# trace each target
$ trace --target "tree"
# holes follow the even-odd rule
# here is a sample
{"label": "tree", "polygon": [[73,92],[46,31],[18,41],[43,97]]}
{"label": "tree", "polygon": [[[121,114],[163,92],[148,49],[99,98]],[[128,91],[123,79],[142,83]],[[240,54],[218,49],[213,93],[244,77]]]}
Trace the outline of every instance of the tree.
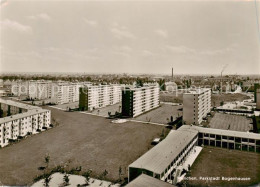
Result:
{"label": "tree", "polygon": [[85,182],[87,186],[89,183],[90,175],[92,172],[92,170],[89,170],[85,172],[81,175],[84,177],[85,177]]}
{"label": "tree", "polygon": [[48,155],[46,155],[45,158],[46,168],[47,168],[50,160],[50,156]]}
{"label": "tree", "polygon": [[102,174],[103,178],[105,179],[108,173],[106,169]]}
{"label": "tree", "polygon": [[119,181],[121,181],[122,169],[120,165],[119,170]]}
{"label": "tree", "polygon": [[52,177],[50,175],[46,175],[44,179],[44,185],[45,187],[49,187],[49,183],[50,183]]}
{"label": "tree", "polygon": [[68,186],[69,184],[69,180],[70,182],[69,177],[69,175],[67,174],[65,174],[63,178],[63,184],[64,186]]}
{"label": "tree", "polygon": [[137,77],[136,83],[137,87],[143,87],[143,83],[142,79],[138,78]]}
{"label": "tree", "polygon": [[224,105],[224,101],[221,101],[220,104],[220,106],[223,106]]}

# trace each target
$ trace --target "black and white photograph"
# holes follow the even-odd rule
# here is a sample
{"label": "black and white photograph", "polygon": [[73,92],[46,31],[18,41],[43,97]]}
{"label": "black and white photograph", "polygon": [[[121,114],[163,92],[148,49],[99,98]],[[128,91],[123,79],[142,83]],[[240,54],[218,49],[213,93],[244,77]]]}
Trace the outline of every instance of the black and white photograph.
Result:
{"label": "black and white photograph", "polygon": [[0,186],[65,187],[179,187],[236,186],[255,187],[260,186],[260,0],[0,0]]}

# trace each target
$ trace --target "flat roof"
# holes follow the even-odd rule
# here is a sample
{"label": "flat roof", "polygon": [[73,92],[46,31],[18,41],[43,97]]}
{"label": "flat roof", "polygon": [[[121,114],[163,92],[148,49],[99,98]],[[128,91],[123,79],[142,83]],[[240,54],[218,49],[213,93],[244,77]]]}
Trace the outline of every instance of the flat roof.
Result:
{"label": "flat roof", "polygon": [[136,168],[142,168],[151,171],[155,173],[160,174],[165,170],[177,156],[185,147],[198,133],[199,132],[195,129],[185,129],[187,128],[180,127],[178,130],[170,132],[166,138],[154,147],[139,158],[136,161],[129,165],[129,167]]}
{"label": "flat roof", "polygon": [[252,129],[253,125],[249,123],[253,122],[245,116],[228,114],[216,113],[212,119],[210,121],[209,125],[211,128],[227,130],[241,131],[246,132]]}
{"label": "flat roof", "polygon": [[7,100],[0,98],[0,103],[3,103],[11,106],[15,106],[19,108],[28,109],[26,110],[40,109],[40,107],[34,106],[27,104],[22,103],[20,102],[9,100]]}
{"label": "flat roof", "polygon": [[188,92],[182,94],[186,95],[185,94],[187,95],[196,94],[201,94],[205,92],[210,90],[210,88],[200,88],[196,89],[191,89],[186,91]]}
{"label": "flat roof", "polygon": [[8,105],[15,106],[19,108],[27,109],[29,111],[21,113],[9,116],[2,118],[0,118],[0,124],[8,122],[22,118],[26,117],[40,113],[50,111],[50,110],[40,108],[40,107],[30,105],[18,102],[13,101],[11,100],[7,100],[0,98],[0,103],[3,103]]}
{"label": "flat roof", "polygon": [[0,118],[0,124],[8,122],[22,118],[37,114],[44,112],[50,111],[51,110],[44,109],[38,108],[40,109],[30,110],[28,111],[23,113],[17,114],[10,116],[2,118]]}
{"label": "flat roof", "polygon": [[173,185],[158,179],[152,177],[145,174],[142,174],[140,175],[135,179],[126,185],[126,187],[146,187],[144,186],[153,187],[176,187]]}
{"label": "flat roof", "polygon": [[191,129],[199,131],[200,133],[204,133],[220,135],[227,136],[237,137],[253,139],[260,140],[260,134],[249,132],[243,132],[230,130],[226,130],[210,128],[206,128],[193,125],[185,125],[181,126],[184,127],[186,129]]}
{"label": "flat roof", "polygon": [[127,90],[136,91],[148,89],[154,88],[158,88],[159,90],[159,86],[157,85],[145,85],[142,87],[132,87],[134,86],[130,87],[126,87],[123,89]]}

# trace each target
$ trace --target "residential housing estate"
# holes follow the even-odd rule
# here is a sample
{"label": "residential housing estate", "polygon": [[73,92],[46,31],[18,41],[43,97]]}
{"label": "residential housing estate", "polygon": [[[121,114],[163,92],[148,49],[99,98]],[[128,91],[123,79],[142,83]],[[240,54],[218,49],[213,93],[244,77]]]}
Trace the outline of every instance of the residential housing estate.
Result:
{"label": "residential housing estate", "polygon": [[79,100],[79,88],[84,86],[85,85],[92,85],[92,83],[86,82],[76,82],[58,81],[36,80],[25,81],[19,80],[17,81],[13,81],[11,84],[11,91],[14,96],[24,96],[30,99],[37,100],[45,100],[52,103],[57,104],[62,104],[74,102],[78,102]]}
{"label": "residential housing estate", "polygon": [[29,134],[34,134],[38,132],[36,131],[40,131],[50,127],[51,121],[51,114],[50,110],[43,109],[39,107],[25,104],[9,100],[5,100],[0,98],[0,108],[3,113],[4,117],[0,118],[0,146],[3,147],[9,144],[10,141],[14,141]]}

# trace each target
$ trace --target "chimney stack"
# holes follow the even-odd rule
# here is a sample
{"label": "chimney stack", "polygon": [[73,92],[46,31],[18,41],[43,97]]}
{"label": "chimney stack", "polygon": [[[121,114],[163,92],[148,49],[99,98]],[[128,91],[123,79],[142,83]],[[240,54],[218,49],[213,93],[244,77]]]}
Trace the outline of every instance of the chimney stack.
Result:
{"label": "chimney stack", "polygon": [[173,67],[172,69],[172,82],[173,80]]}

